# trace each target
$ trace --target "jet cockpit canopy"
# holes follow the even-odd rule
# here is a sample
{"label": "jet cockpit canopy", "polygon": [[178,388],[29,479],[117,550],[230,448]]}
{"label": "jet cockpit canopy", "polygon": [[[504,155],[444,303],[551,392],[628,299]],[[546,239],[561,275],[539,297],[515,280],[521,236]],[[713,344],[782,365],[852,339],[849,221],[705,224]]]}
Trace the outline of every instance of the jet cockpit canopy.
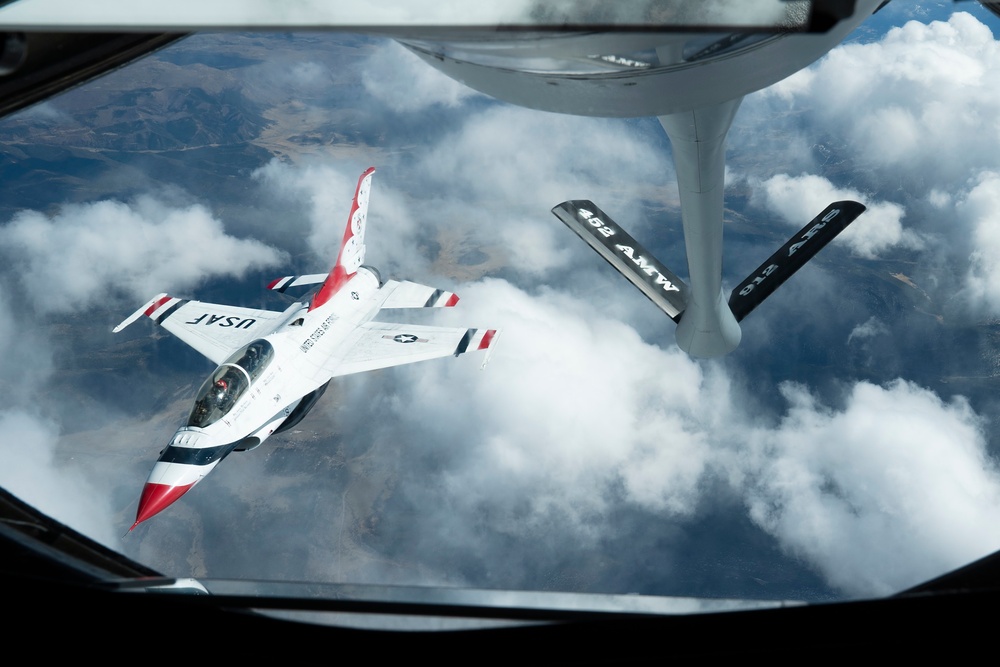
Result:
{"label": "jet cockpit canopy", "polygon": [[205,380],[196,397],[194,406],[188,421],[188,426],[207,427],[227,414],[251,385],[258,379],[273,358],[273,348],[267,340],[259,339],[251,342],[234,353]]}

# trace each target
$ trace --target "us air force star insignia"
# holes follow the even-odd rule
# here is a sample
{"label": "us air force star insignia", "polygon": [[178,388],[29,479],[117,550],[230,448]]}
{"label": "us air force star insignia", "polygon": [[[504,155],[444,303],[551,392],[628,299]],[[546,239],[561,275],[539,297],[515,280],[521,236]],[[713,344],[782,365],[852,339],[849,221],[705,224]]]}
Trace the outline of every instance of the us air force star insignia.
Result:
{"label": "us air force star insignia", "polygon": [[359,296],[358,292],[352,290],[351,295],[354,300],[359,300],[360,297]]}
{"label": "us air force star insignia", "polygon": [[399,334],[394,337],[393,340],[400,343],[412,343],[418,340],[416,336],[412,334]]}

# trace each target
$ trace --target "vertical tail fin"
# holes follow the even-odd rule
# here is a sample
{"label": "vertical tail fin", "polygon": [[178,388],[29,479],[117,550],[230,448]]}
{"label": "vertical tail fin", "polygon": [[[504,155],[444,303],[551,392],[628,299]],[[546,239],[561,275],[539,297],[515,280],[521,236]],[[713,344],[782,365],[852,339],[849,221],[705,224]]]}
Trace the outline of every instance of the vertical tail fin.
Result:
{"label": "vertical tail fin", "polygon": [[336,262],[319,291],[314,296],[309,309],[314,309],[326,303],[357,270],[363,264],[365,253],[365,245],[364,240],[371,181],[375,168],[371,166],[360,175],[340,250]]}

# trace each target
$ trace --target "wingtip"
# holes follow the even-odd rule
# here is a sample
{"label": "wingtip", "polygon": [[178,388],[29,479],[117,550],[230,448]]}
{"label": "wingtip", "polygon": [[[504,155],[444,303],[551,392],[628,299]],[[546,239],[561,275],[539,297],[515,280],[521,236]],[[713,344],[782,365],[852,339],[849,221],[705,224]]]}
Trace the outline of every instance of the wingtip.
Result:
{"label": "wingtip", "polygon": [[160,305],[171,298],[167,293],[161,293],[156,295],[115,327],[112,330],[113,333],[118,333],[144,315],[149,316]]}
{"label": "wingtip", "polygon": [[501,329],[489,329],[485,335],[480,349],[486,349],[484,360],[480,367],[480,370],[484,370],[488,363],[500,337]]}

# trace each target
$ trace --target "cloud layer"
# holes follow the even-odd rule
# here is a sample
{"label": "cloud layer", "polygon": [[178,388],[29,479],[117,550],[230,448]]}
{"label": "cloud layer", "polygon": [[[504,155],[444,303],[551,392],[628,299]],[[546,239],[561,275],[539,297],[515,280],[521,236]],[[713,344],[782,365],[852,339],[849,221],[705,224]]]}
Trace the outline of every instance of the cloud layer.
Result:
{"label": "cloud layer", "polygon": [[[949,292],[960,291],[966,309],[980,315],[1000,315],[991,287],[997,280],[992,255],[992,220],[980,204],[996,190],[996,156],[1000,148],[1000,133],[995,122],[1000,113],[1000,46],[988,27],[966,12],[954,12],[947,21],[907,22],[874,41],[848,43],[836,48],[816,64],[751,97],[744,104],[742,122],[765,127],[775,115],[795,110],[794,131],[769,146],[786,165],[794,165],[799,175],[759,173],[751,177],[758,200],[765,209],[783,216],[803,214],[793,204],[838,196],[851,196],[869,205],[869,210],[842,237],[860,257],[882,257],[892,249],[926,250],[921,263],[935,272],[928,278]],[[972,265],[961,284],[955,285],[947,265],[958,260]],[[733,133],[737,142],[752,142],[751,134]],[[835,174],[833,181],[821,172]]]}
{"label": "cloud layer", "polygon": [[947,22],[937,21],[926,24],[912,21],[891,30],[877,42],[846,44],[832,51],[814,67],[802,71],[768,89],[763,94],[811,110],[827,133],[845,141],[849,147],[863,153],[867,162],[883,167],[891,166],[913,180],[930,173],[937,180],[955,182],[993,163],[993,150],[1000,139],[992,123],[1000,110],[1000,95],[995,84],[1000,73],[1000,50],[989,29],[969,14],[956,11]]}
{"label": "cloud layer", "polygon": [[[821,348],[836,318],[819,319],[753,355],[695,362],[672,346],[672,326],[547,212],[564,199],[591,198],[653,248],[676,251],[680,242],[669,147],[656,123],[585,119],[519,110],[473,94],[424,68],[399,46],[374,42],[367,58],[304,62],[291,76],[316,95],[329,74],[358,97],[336,97],[354,132],[335,158],[271,160],[247,177],[267,219],[281,221],[280,249],[239,236],[204,204],[169,204],[154,196],[63,205],[52,214],[24,210],[0,227],[0,251],[8,261],[3,282],[20,286],[29,297],[23,305],[0,302],[0,335],[115,298],[140,302],[160,291],[191,291],[209,279],[239,279],[260,268],[289,264],[304,272],[325,271],[337,251],[357,177],[371,163],[378,168],[371,197],[368,259],[388,277],[416,279],[461,294],[460,306],[419,320],[504,330],[487,370],[471,355],[339,381],[299,434],[228,462],[178,508],[123,547],[146,561],[209,575],[260,576],[261,568],[280,566],[283,575],[339,581],[345,571],[392,583],[454,582],[472,585],[678,590],[685,536],[714,528],[700,522],[713,512],[756,526],[754,536],[787,555],[774,569],[806,567],[839,596],[879,595],[899,590],[1000,548],[1000,485],[985,413],[972,400],[933,390],[909,377],[917,358],[896,377],[874,379],[846,362],[848,348],[904,338],[896,328],[909,321],[872,309],[845,325],[827,368],[795,367],[796,382],[753,383],[783,355]],[[986,313],[1000,313],[998,195],[996,45],[987,28],[958,13],[947,24],[909,24],[870,44],[845,44],[813,68],[747,100],[738,121],[779,124],[789,135],[767,167],[738,127],[730,147],[740,167],[732,183],[750,188],[747,218],[778,216],[797,228],[836,198],[860,199],[870,208],[840,240],[860,258],[886,260],[916,254],[927,271],[958,275],[965,301]],[[58,457],[65,427],[27,409],[33,399],[54,392],[58,345],[39,335],[30,345],[8,337],[0,381],[20,388],[25,402],[0,415],[0,423],[30,447],[27,457],[8,446],[2,456],[48,497],[49,481],[76,472]],[[181,389],[161,387],[164,409],[135,438],[153,456],[185,409]],[[90,471],[118,498],[133,497],[143,478],[128,466]],[[108,408],[108,429],[134,428]],[[830,295],[831,312],[846,310],[846,297]],[[30,383],[22,360],[34,359],[38,372]],[[772,324],[764,307],[753,315],[763,328]],[[813,287],[798,276],[783,291]],[[74,508],[52,506],[57,518],[73,516]],[[426,122],[431,112],[448,117],[446,125]],[[89,517],[108,517],[107,507],[90,508]],[[241,536],[259,545],[247,555]]]}
{"label": "cloud layer", "polygon": [[0,442],[0,486],[44,512],[74,529],[111,548],[121,547],[116,540],[111,501],[104,488],[97,486],[70,465],[57,463],[58,426],[21,409],[0,409],[0,430],[4,435]]}
{"label": "cloud layer", "polygon": [[874,258],[892,248],[915,249],[923,248],[923,241],[917,233],[903,227],[904,209],[898,204],[874,201],[856,190],[836,187],[824,177],[806,174],[795,177],[780,173],[757,186],[762,194],[764,206],[777,213],[789,224],[800,227],[813,218],[823,207],[817,208],[817,203],[844,200],[860,201],[868,207],[858,224],[853,224],[838,236],[834,243],[846,244],[855,253],[866,258]]}
{"label": "cloud layer", "polygon": [[426,65],[397,42],[385,42],[379,45],[371,57],[362,80],[367,93],[393,111],[399,113],[425,112],[434,106],[456,107],[478,93]]}
{"label": "cloud layer", "polygon": [[995,315],[1000,313],[1000,174],[993,172],[983,172],[968,192],[956,205],[959,216],[972,230],[972,249],[966,281],[966,296],[978,311]]}
{"label": "cloud layer", "polygon": [[[1000,470],[986,451],[982,422],[962,398],[947,402],[928,390],[902,380],[881,387],[860,381],[850,390],[843,410],[831,410],[818,402],[803,385],[784,384],[780,390],[791,406],[776,429],[756,432],[749,452],[761,465],[750,474],[754,480],[746,496],[751,516],[792,552],[817,564],[831,584],[855,596],[886,595],[914,585],[1000,547],[1000,531],[993,529],[1000,517]],[[920,558],[900,558],[899,553],[920,553]]]}
{"label": "cloud layer", "polygon": [[10,273],[29,296],[39,313],[78,311],[102,302],[109,293],[127,295],[140,302],[161,291],[185,291],[209,277],[243,278],[249,270],[278,264],[285,258],[282,253],[255,240],[241,239],[226,234],[221,223],[199,204],[177,210],[151,197],[141,197],[132,205],[114,201],[104,201],[87,204],[65,205],[52,217],[36,211],[22,211],[0,229],[0,248],[13,269]]}

